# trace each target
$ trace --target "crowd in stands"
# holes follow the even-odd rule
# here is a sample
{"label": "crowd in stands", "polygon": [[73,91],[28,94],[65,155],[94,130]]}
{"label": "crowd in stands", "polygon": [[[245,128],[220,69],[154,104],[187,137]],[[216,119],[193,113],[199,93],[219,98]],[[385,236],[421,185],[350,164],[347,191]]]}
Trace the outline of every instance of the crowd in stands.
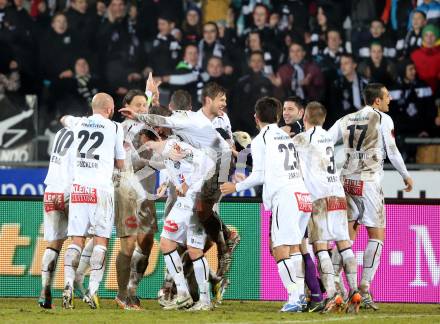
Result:
{"label": "crowd in stands", "polygon": [[41,133],[47,128],[52,120],[66,113],[81,115],[89,113],[89,101],[99,91],[109,92],[114,98],[118,108],[128,90],[135,88],[143,89],[150,71],[161,83],[162,101],[165,105],[169,95],[179,88],[191,92],[193,110],[200,108],[199,98],[203,85],[213,80],[228,89],[228,111],[233,129],[247,132],[252,136],[257,134],[254,121],[254,104],[259,98],[269,95],[282,99],[295,94],[305,101],[320,100],[329,109],[326,127],[345,114],[355,111],[363,105],[361,96],[362,90],[368,82],[381,82],[388,87],[393,98],[390,112],[396,123],[396,134],[400,137],[440,137],[440,28],[440,2],[434,0],[183,0],[0,0],[0,109],[7,102],[22,103],[24,94],[38,94]]}

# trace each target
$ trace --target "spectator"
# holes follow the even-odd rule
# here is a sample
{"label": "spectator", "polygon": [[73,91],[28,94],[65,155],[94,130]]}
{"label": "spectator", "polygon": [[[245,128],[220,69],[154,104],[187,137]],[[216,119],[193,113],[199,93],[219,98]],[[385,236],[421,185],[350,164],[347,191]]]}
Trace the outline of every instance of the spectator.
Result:
{"label": "spectator", "polygon": [[326,81],[330,83],[337,78],[341,55],[345,52],[343,47],[341,46],[343,42],[340,31],[336,29],[328,29],[326,32],[326,47],[316,56],[315,60],[318,64],[321,70],[324,75]]}
{"label": "spectator", "polygon": [[342,54],[340,60],[340,69],[342,75],[333,81],[330,88],[330,92],[327,98],[327,105],[328,109],[325,126],[329,127],[332,126],[336,120],[349,113],[354,112],[362,108],[362,92],[368,82],[356,71],[357,65],[354,57],[350,54]]}
{"label": "spectator", "polygon": [[[35,32],[35,24],[25,8],[23,6],[25,1],[21,0],[14,0],[12,5],[6,8],[2,18],[0,20],[4,21],[5,27],[1,33],[0,38],[2,38],[9,43],[12,49],[14,58],[20,71],[21,85],[21,91],[24,93],[34,93],[38,90],[35,81],[38,77],[38,62],[35,53],[38,49]],[[0,23],[0,31],[1,29],[1,21]],[[0,3],[0,8],[2,7]]]}
{"label": "spectator", "polygon": [[359,43],[360,44],[358,52],[354,52],[358,57],[363,59],[367,58],[371,56],[370,48],[372,43],[381,43],[383,51],[383,56],[387,58],[395,58],[397,54],[396,47],[396,43],[390,38],[385,34],[385,27],[383,21],[376,19],[371,22],[370,27],[369,33],[363,37]]}
{"label": "spectator", "polygon": [[60,117],[66,114],[79,115],[87,115],[90,111],[90,104],[94,95],[102,89],[101,82],[97,76],[91,74],[89,64],[85,58],[78,58],[75,63],[73,77],[61,79],[54,83],[54,86],[52,87],[55,98],[56,113],[55,114],[56,118]]}
{"label": "spectator", "polygon": [[437,26],[430,24],[423,28],[422,37],[423,40],[422,47],[412,52],[411,57],[412,60],[415,64],[418,76],[430,86],[433,92],[437,96],[436,92],[439,88],[440,70],[440,30]]}
{"label": "spectator", "polygon": [[80,47],[75,37],[68,28],[67,20],[65,14],[59,13],[52,18],[51,28],[42,39],[40,43],[40,51],[39,55],[40,61],[40,69],[44,80],[46,80],[46,85],[59,79],[72,77],[73,73],[72,69],[74,64],[75,59],[79,56],[79,49]]}
{"label": "spectator", "polygon": [[241,61],[242,61],[241,68],[240,70],[242,75],[248,72],[248,65],[250,54],[256,51],[260,51],[263,52],[264,60],[265,61],[264,72],[267,75],[273,75],[276,68],[277,58],[276,54],[272,51],[263,46],[260,33],[257,31],[253,31],[248,34],[246,42],[246,47],[244,50]]}
{"label": "spectator", "polygon": [[116,106],[120,105],[123,98],[130,88],[137,88],[141,86],[142,74],[141,76],[143,52],[133,24],[131,24],[127,15],[125,3],[123,0],[111,0],[107,9],[107,18],[99,25],[97,37],[99,54],[100,72],[108,84],[110,92],[116,94]]}
{"label": "spectator", "polygon": [[157,25],[159,32],[153,43],[153,48],[150,54],[150,67],[154,70],[155,75],[160,76],[168,75],[172,73],[178,61],[180,55],[181,47],[179,43],[171,33],[175,26],[175,23],[166,15],[160,15]]}
{"label": "spectator", "polygon": [[294,29],[298,31],[301,34],[308,29],[308,25],[309,21],[308,16],[309,16],[307,4],[307,1],[278,0],[279,1],[272,1],[274,7],[274,11],[279,13],[280,17],[281,29],[286,28],[290,23],[290,25],[294,24]]}
{"label": "spectator", "polygon": [[[418,79],[414,63],[407,58],[399,64],[398,68],[399,76],[395,85],[390,91],[392,99],[390,106],[390,115],[392,116],[396,126],[397,139],[404,145],[404,137],[424,137],[433,135],[434,127],[434,121],[436,117],[436,111],[431,88],[424,82]],[[415,151],[415,147],[405,147],[404,151],[414,160]]]}
{"label": "spectator", "polygon": [[225,65],[225,74],[232,74],[233,68],[228,56],[225,46],[218,40],[219,33],[217,25],[213,22],[208,22],[203,25],[203,39],[199,43],[199,61],[198,66],[205,70],[206,70],[207,63],[210,57],[215,56],[222,58]]}
{"label": "spectator", "polygon": [[[269,8],[271,0],[259,0],[255,1],[251,0],[233,0],[232,5],[234,10],[237,14],[237,34],[240,36],[244,36],[246,30],[253,26],[253,19],[254,10],[259,1],[260,4],[266,5],[266,8]],[[215,1],[217,2],[217,0],[212,0]]]}
{"label": "spectator", "polygon": [[[0,67],[0,104],[4,100],[10,101],[6,98],[5,98],[8,92],[15,92],[19,90],[20,86],[20,75],[17,69],[18,68],[17,61],[11,60],[6,68],[4,67]],[[4,101],[0,106],[4,107]]]}
{"label": "spectator", "polygon": [[183,39],[182,40],[183,44],[197,44],[200,40],[202,36],[202,31],[201,14],[200,9],[194,5],[187,10],[184,22],[182,24]]}
{"label": "spectator", "polygon": [[284,95],[290,96],[295,95],[304,100],[315,100],[319,101],[323,99],[325,88],[324,78],[320,69],[316,63],[306,60],[305,57],[306,53],[302,44],[298,43],[292,43],[289,48],[289,63],[282,65],[279,69],[276,77],[272,77],[271,80],[275,86],[279,87],[281,86],[284,92]]}
{"label": "spectator", "polygon": [[290,134],[290,137],[293,137],[304,130],[304,125],[302,120],[304,113],[304,104],[302,99],[296,96],[292,96],[286,98],[283,103],[283,110],[282,117],[277,125],[282,128],[286,133]]}
{"label": "spectator", "polygon": [[398,52],[398,57],[401,58],[406,57],[410,57],[411,53],[416,49],[421,47],[422,43],[422,31],[426,23],[426,14],[422,11],[415,11],[412,16],[412,20],[411,29],[402,37],[397,41],[396,48]]}
{"label": "spectator", "polygon": [[371,57],[362,62],[360,68],[363,72],[363,77],[371,82],[376,82],[384,84],[387,87],[391,87],[394,81],[395,77],[395,73],[394,64],[390,61],[384,57],[382,44],[378,43],[372,43],[370,46]]}
{"label": "spectator", "polygon": [[[209,59],[207,66],[206,72],[207,76],[204,80],[204,86],[209,82],[214,82],[218,84],[224,88],[229,91],[231,87],[232,82],[231,77],[224,74],[224,68],[223,63],[221,58],[213,56]],[[199,98],[201,98],[200,95],[199,93]]]}
{"label": "spectator", "polygon": [[311,45],[310,43],[311,51],[311,55],[313,56],[318,54],[323,51],[326,45],[326,35],[328,28],[336,28],[336,22],[331,20],[331,7],[326,5],[319,5],[318,8],[316,18],[316,23],[311,35]]}
{"label": "spectator", "polygon": [[275,38],[274,30],[270,28],[268,24],[268,19],[270,15],[269,8],[265,5],[260,3],[255,5],[252,15],[252,25],[245,29],[243,34],[245,39],[251,31],[257,31],[260,33],[261,39],[264,44],[269,44],[273,42]]}
{"label": "spectator", "polygon": [[438,24],[440,20],[440,3],[436,0],[423,0],[423,3],[418,6],[411,14],[408,23],[408,28],[410,28],[412,20],[412,16],[416,11],[420,11],[425,13],[425,16],[428,21],[428,23],[433,24]]}
{"label": "spectator", "polygon": [[69,8],[65,13],[69,26],[72,31],[77,32],[78,41],[89,49],[93,44],[92,42],[94,26],[93,25],[92,16],[87,12],[88,4],[86,0],[72,0]]}
{"label": "spectator", "polygon": [[232,98],[232,109],[229,109],[229,113],[233,129],[248,132],[249,134],[254,136],[258,133],[255,127],[254,117],[254,106],[258,99],[265,96],[272,96],[273,92],[273,87],[270,80],[263,74],[264,66],[264,54],[261,52],[253,52],[250,57],[249,61],[249,65],[251,72],[240,79],[234,88]]}

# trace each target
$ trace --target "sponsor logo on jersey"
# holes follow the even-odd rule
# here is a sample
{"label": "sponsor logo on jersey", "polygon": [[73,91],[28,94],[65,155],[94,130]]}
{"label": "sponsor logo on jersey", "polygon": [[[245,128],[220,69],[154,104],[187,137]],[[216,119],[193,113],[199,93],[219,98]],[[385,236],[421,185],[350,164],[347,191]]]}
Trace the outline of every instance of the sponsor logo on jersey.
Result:
{"label": "sponsor logo on jersey", "polygon": [[360,180],[345,179],[344,182],[344,188],[345,192],[351,195],[356,196],[362,196],[363,192],[363,186],[364,182]]}
{"label": "sponsor logo on jersey", "polygon": [[125,224],[128,228],[132,228],[133,229],[138,227],[138,222],[136,216],[132,215],[130,216],[128,216],[125,220]]}
{"label": "sponsor logo on jersey", "polygon": [[65,211],[64,194],[62,193],[44,192],[44,208],[45,212],[58,211]]}
{"label": "sponsor logo on jersey", "polygon": [[163,228],[168,232],[174,233],[178,231],[178,225],[172,220],[166,220]]}
{"label": "sponsor logo on jersey", "polygon": [[300,211],[307,212],[312,212],[312,202],[311,197],[309,193],[305,193],[295,192],[295,196],[297,201],[298,208]]}
{"label": "sponsor logo on jersey", "polygon": [[347,205],[346,200],[344,197],[328,197],[327,200],[327,210],[330,211],[346,210],[347,209]]}
{"label": "sponsor logo on jersey", "polygon": [[73,189],[71,195],[71,202],[74,203],[81,203],[96,204],[97,202],[97,192],[96,188],[92,188],[75,184],[73,184]]}

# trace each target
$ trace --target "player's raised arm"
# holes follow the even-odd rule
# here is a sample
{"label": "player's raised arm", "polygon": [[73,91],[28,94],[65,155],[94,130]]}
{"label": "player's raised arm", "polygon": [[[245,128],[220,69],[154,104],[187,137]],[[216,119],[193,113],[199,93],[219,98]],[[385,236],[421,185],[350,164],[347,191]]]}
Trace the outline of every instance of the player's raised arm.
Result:
{"label": "player's raised arm", "polygon": [[381,125],[381,135],[383,139],[385,148],[388,158],[392,164],[402,177],[405,183],[406,187],[404,190],[407,192],[411,191],[413,186],[413,181],[408,172],[400,152],[397,146],[395,141],[394,128],[394,124],[391,118],[387,114],[382,114],[383,117]]}

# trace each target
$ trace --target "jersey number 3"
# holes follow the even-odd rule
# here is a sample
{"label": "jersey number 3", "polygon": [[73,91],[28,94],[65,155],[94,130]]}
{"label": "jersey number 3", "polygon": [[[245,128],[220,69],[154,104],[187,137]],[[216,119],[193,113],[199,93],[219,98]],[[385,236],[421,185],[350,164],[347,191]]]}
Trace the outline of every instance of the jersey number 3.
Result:
{"label": "jersey number 3", "polygon": [[[93,154],[96,149],[103,143],[104,137],[103,133],[99,132],[94,132],[90,134],[87,130],[81,130],[78,134],[78,139],[82,139],[78,147],[78,156],[81,158],[99,160],[100,156],[98,155]],[[85,145],[89,140],[94,141],[94,142],[88,149],[84,154],[83,150]]]}

